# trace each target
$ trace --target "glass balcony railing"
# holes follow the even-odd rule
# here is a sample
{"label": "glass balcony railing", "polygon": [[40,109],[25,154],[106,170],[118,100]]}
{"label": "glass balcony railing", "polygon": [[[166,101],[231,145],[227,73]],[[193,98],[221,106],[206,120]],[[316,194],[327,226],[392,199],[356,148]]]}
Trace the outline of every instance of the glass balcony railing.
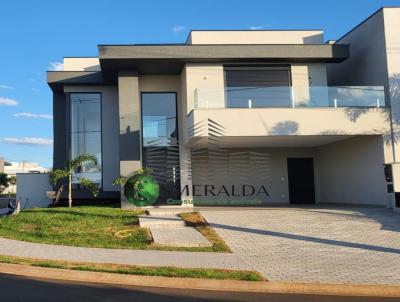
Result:
{"label": "glass balcony railing", "polygon": [[385,94],[383,86],[340,86],[335,87],[331,86],[314,86],[302,87],[293,86],[289,87],[229,87],[223,90],[215,91],[209,91],[195,88],[192,99],[192,106],[194,109],[207,108],[296,108],[319,107],[385,107]]}

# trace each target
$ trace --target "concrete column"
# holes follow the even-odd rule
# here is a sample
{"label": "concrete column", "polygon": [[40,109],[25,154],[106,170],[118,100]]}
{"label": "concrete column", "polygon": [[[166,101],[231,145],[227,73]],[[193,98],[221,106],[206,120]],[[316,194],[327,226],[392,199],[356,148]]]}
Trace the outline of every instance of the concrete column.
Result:
{"label": "concrete column", "polygon": [[53,129],[54,135],[53,150],[53,169],[64,169],[66,165],[68,158],[69,154],[68,154],[70,142],[69,141],[70,136],[69,133],[69,119],[70,117],[68,104],[66,94],[59,92],[53,92]]}
{"label": "concrete column", "polygon": [[[178,117],[179,148],[180,164],[180,182],[181,190],[183,190],[185,186],[192,187],[191,170],[191,152],[190,147],[186,146],[188,139],[188,127],[187,116],[192,108],[191,106],[188,106],[188,99],[193,87],[188,87],[188,83],[187,66],[185,66],[182,72],[181,77],[181,88],[180,99],[178,99],[178,105],[177,109]],[[191,195],[181,194],[181,200],[189,200],[193,202],[193,198]],[[184,204],[184,206],[188,204]]]}
{"label": "concrete column", "polygon": [[[121,176],[129,177],[133,175],[135,171],[142,167],[141,130],[141,106],[139,88],[139,80],[137,71],[118,71],[118,96],[119,118],[119,127],[120,131],[119,136],[119,150],[120,172]],[[121,208],[127,208],[131,207],[123,194],[123,187],[121,190]]]}

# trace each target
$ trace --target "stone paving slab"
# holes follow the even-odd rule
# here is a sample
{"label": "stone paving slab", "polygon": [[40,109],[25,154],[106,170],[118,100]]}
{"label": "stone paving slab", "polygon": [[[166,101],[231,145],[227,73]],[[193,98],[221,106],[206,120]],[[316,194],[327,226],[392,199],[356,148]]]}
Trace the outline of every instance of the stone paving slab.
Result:
{"label": "stone paving slab", "polygon": [[20,257],[78,262],[101,263],[107,263],[128,265],[149,266],[169,266],[187,268],[210,268],[240,270],[250,270],[249,266],[243,262],[241,258],[233,254],[227,253],[186,252],[170,251],[140,250],[114,249],[91,248],[64,246],[35,243],[0,238],[0,255],[4,255]]}
{"label": "stone paving slab", "polygon": [[400,215],[384,208],[351,208],[347,207],[341,208],[320,207],[311,208],[302,208],[220,209],[204,208],[199,210],[203,216],[232,249],[234,253],[240,257],[255,270],[260,271],[269,281],[286,282],[326,283],[341,284],[347,283],[361,284],[400,285]]}
{"label": "stone paving slab", "polygon": [[149,211],[151,215],[139,215],[139,226],[149,228],[153,238],[153,242],[158,245],[182,247],[205,247],[212,246],[211,242],[207,240],[204,236],[193,227],[187,226],[184,220],[177,215],[184,210],[174,209],[169,210],[165,209],[158,209]]}
{"label": "stone paving slab", "polygon": [[183,206],[176,207],[170,206],[172,207],[153,208],[151,208],[147,209],[147,212],[152,216],[160,216],[177,215],[181,213],[187,213],[194,212],[194,211],[193,207],[181,207]]}
{"label": "stone paving slab", "polygon": [[212,243],[209,241],[199,232],[193,227],[188,227],[184,227],[164,228],[157,227],[153,227],[150,229],[155,244],[162,245],[184,247],[207,247],[212,246]]}
{"label": "stone paving slab", "polygon": [[140,215],[138,216],[139,220],[139,223],[140,227],[150,228],[155,227],[185,227],[186,225],[184,221],[179,217],[176,215],[153,216],[151,215]]}

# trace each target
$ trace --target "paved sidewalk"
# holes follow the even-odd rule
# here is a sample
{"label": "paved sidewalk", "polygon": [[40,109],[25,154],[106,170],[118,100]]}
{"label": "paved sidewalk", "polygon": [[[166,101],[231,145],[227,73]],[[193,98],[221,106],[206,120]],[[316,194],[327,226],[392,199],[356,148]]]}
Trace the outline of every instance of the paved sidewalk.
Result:
{"label": "paved sidewalk", "polygon": [[78,262],[106,263],[147,266],[170,266],[188,268],[210,268],[240,270],[248,270],[249,266],[245,264],[239,257],[233,254],[225,253],[182,252],[174,251],[136,250],[114,249],[90,248],[63,246],[34,243],[20,241],[0,238],[0,255],[5,255],[21,257]]}
{"label": "paved sidewalk", "polygon": [[177,209],[175,213],[171,212],[163,213],[157,213],[157,215],[153,215],[151,210],[149,215],[139,215],[139,226],[149,228],[153,238],[154,243],[158,245],[184,247],[208,247],[212,246],[212,243],[193,227],[187,226],[184,220],[176,214],[181,212]]}
{"label": "paved sidewalk", "polygon": [[400,215],[384,208],[321,207],[309,208],[261,208],[257,209],[241,208],[230,208],[220,209],[213,208],[199,209],[204,217],[232,249],[235,254],[241,257],[255,270],[260,271],[269,281],[294,282],[308,282],[346,284],[367,284],[400,285]]}

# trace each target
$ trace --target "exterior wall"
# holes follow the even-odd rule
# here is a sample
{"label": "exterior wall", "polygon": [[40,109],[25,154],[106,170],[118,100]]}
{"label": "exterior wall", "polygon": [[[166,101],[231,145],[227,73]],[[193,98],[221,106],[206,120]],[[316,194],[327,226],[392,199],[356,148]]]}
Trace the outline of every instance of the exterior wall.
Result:
{"label": "exterior wall", "polygon": [[[103,182],[102,186],[104,191],[119,191],[119,188],[112,185],[114,179],[120,175],[119,166],[119,133],[118,110],[118,92],[117,87],[113,86],[68,86],[63,90],[67,93],[78,92],[86,92],[101,93],[102,129],[102,176]],[[64,133],[68,133],[66,128]]]}
{"label": "exterior wall", "polygon": [[270,196],[261,195],[257,197],[227,197],[223,194],[219,197],[205,197],[193,196],[194,205],[212,204],[217,205],[239,205],[285,204],[289,203],[289,196],[287,168],[287,158],[310,157],[314,159],[314,170],[316,201],[318,203],[388,205],[390,200],[386,190],[386,183],[383,176],[382,167],[384,160],[381,136],[360,136],[313,148],[241,148],[221,149],[216,157],[214,152],[202,152],[200,157],[192,156],[192,165],[193,185],[201,185],[200,190],[207,184],[211,184],[218,188],[223,185],[230,189],[232,185],[240,189],[242,184],[250,184],[257,188],[264,184]]}
{"label": "exterior wall", "polygon": [[54,135],[53,144],[53,169],[61,169],[65,168],[66,163],[67,159],[68,145],[67,138],[68,140],[67,117],[68,119],[67,108],[66,97],[64,93],[58,92],[53,92],[53,131]]}
{"label": "exterior wall", "polygon": [[[293,92],[292,96],[296,106],[302,105],[306,107],[310,100],[310,95],[312,98],[312,89],[311,92],[309,86],[327,86],[326,63],[297,63],[295,64],[291,64],[291,82],[293,88]],[[328,99],[328,95],[326,93],[326,99]]]}
{"label": "exterior wall", "polygon": [[38,207],[48,207],[52,200],[47,198],[47,191],[53,191],[52,187],[49,183],[49,174],[45,173],[38,174],[36,173],[33,174],[29,173],[24,173],[20,174],[17,174],[17,190],[16,194],[17,198],[21,203],[21,209],[33,208]]}
{"label": "exterior wall", "polygon": [[63,70],[66,71],[101,71],[99,59],[96,57],[88,57],[86,58],[64,58],[63,61]]}
{"label": "exterior wall", "polygon": [[4,173],[4,161],[5,163],[4,159],[5,158],[0,158],[0,173]]}
{"label": "exterior wall", "polygon": [[384,154],[386,163],[396,162],[400,161],[400,99],[399,95],[400,79],[400,55],[398,51],[400,40],[399,30],[400,8],[383,8],[362,23],[336,42],[340,44],[350,44],[350,58],[339,64],[329,64],[327,69],[328,73],[328,81],[329,85],[345,85],[384,86],[391,111],[392,132],[388,132],[385,136],[385,145]]}
{"label": "exterior wall", "polygon": [[387,120],[390,112],[384,108],[273,108],[237,109],[231,108],[229,109],[201,109],[193,110],[188,118],[190,123],[194,125],[209,119],[225,127],[225,136],[239,137],[258,136],[299,135],[368,135],[385,134],[390,132],[390,126]]}
{"label": "exterior wall", "polygon": [[247,31],[220,31],[192,31],[188,38],[188,44],[323,44],[323,30],[297,31],[267,31],[263,30]]}
{"label": "exterior wall", "polygon": [[389,204],[389,196],[383,174],[383,170],[384,156],[382,147],[383,143],[381,136],[366,136],[362,137],[358,137],[330,144],[317,148],[318,175],[319,181],[319,194],[321,203],[339,203],[362,204],[384,205],[385,206]]}
{"label": "exterior wall", "polygon": [[[187,108],[189,112],[196,107],[209,108],[225,108],[225,85],[224,66],[221,64],[187,64],[185,68],[188,103]],[[296,103],[307,103],[310,99],[310,91],[309,86],[327,86],[326,63],[293,63],[291,66],[291,83],[294,88],[294,99]]]}
{"label": "exterior wall", "polygon": [[[119,120],[119,161],[120,175],[126,177],[133,175],[135,171],[142,167],[141,129],[141,110],[140,103],[139,78],[136,71],[118,71],[118,98]],[[130,207],[121,189],[121,208]]]}
{"label": "exterior wall", "polygon": [[400,162],[400,51],[399,53],[400,45],[400,7],[395,8],[385,8],[383,9],[385,32],[387,67],[388,84],[389,86],[388,92],[390,99],[392,114],[392,118],[393,136],[395,156],[394,161],[396,162]]}
{"label": "exterior wall", "polygon": [[[248,197],[244,198],[236,197],[226,197],[224,194],[219,197],[193,197],[194,205],[210,204],[210,200],[216,204],[229,204],[233,205],[237,204],[246,205],[277,204],[287,204],[289,201],[287,167],[287,157],[315,157],[315,148],[236,148],[234,149],[225,149],[215,156],[215,152],[204,153],[201,157],[197,158],[192,155],[192,165],[193,185],[200,185],[211,184],[217,187],[224,185],[230,189],[232,185],[241,188],[242,184],[252,185],[258,189],[263,184],[270,195],[268,196],[261,194],[257,197]],[[318,187],[317,177],[315,177],[316,182],[314,186]],[[314,169],[316,169],[316,164],[314,161]]]}
{"label": "exterior wall", "polygon": [[224,69],[222,64],[188,64],[185,66],[186,78],[187,100],[187,111],[189,112],[198,104],[201,106],[207,106],[210,108],[221,108],[225,107],[225,88]]}
{"label": "exterior wall", "polygon": [[329,85],[336,86],[344,85],[353,86],[388,86],[387,61],[385,47],[385,35],[384,28],[383,11],[380,11],[372,16],[359,26],[354,29],[336,42],[336,44],[349,44],[350,48],[350,58],[341,63],[333,64],[328,64],[327,73],[328,71],[328,81]]}
{"label": "exterior wall", "polygon": [[[178,129],[180,145],[179,149],[180,165],[180,172],[181,176],[180,183],[181,188],[184,188],[185,186],[192,187],[192,181],[190,167],[191,156],[190,149],[186,146],[188,131],[188,121],[187,116],[188,112],[188,91],[187,70],[187,66],[185,66],[182,71],[180,79],[181,89],[180,99],[178,103],[178,117],[179,121],[178,125]],[[181,199],[191,200],[193,199],[191,194],[187,194],[186,196],[181,195]]]}

